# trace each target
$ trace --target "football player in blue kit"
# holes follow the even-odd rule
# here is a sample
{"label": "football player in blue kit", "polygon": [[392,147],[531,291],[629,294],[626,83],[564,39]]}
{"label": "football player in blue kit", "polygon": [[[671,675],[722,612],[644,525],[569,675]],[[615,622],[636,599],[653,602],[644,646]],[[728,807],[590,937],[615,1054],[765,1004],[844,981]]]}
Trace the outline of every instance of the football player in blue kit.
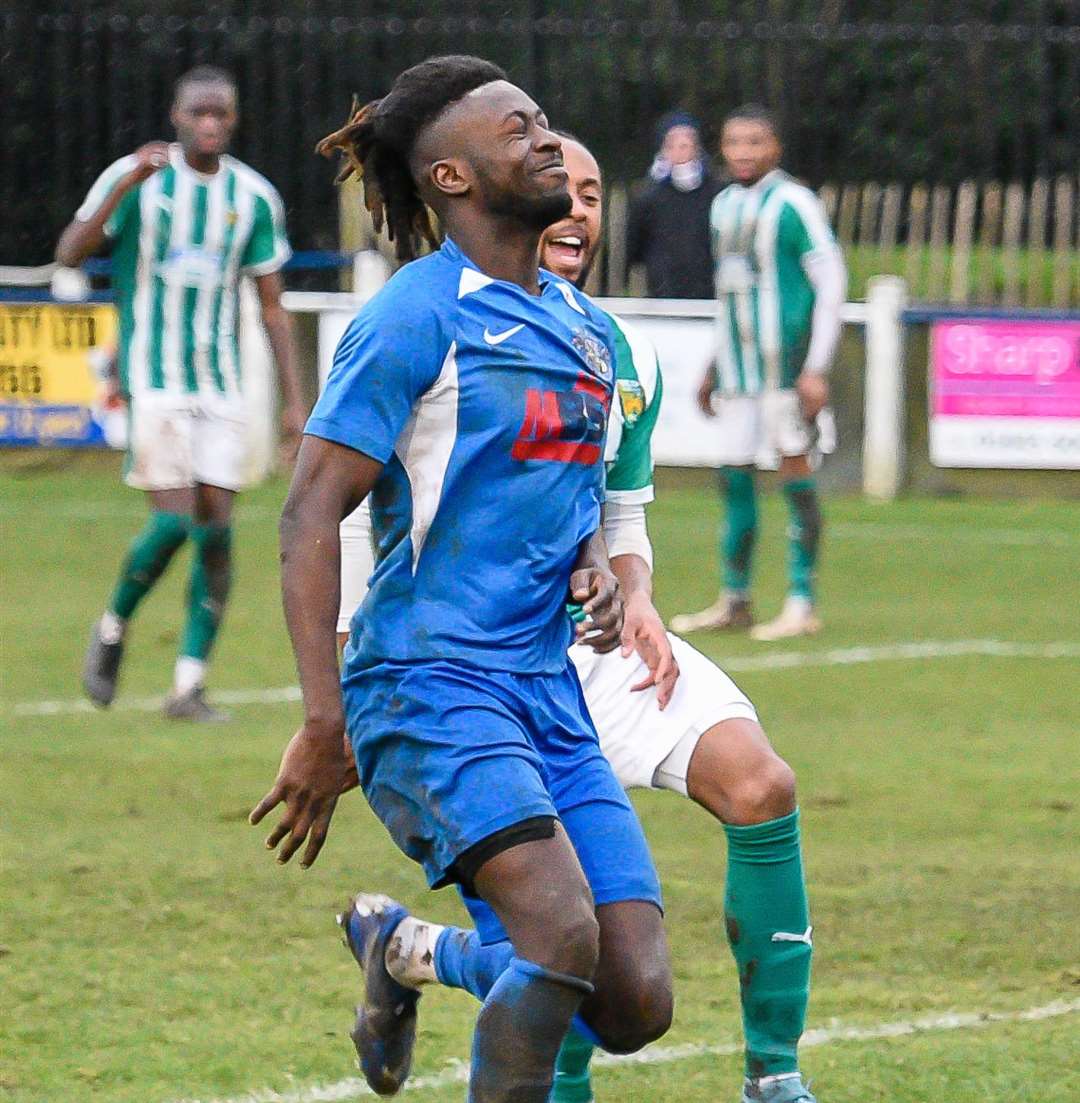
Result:
{"label": "football player in blue kit", "polygon": [[[399,847],[422,866],[432,887],[458,883],[484,940],[508,938],[514,952],[489,976],[462,946],[452,965],[483,1002],[475,1030],[469,1100],[542,1103],[549,1095],[557,1049],[571,1021],[608,1050],[630,1052],[661,1035],[670,1024],[672,996],[658,880],[638,822],[599,747],[567,650],[574,633],[566,600],[582,603],[595,647],[617,646],[620,623],[617,589],[598,530],[604,473],[602,453],[615,376],[608,319],[568,283],[538,272],[540,233],[572,207],[559,142],[539,108],[496,67],[475,57],[429,59],[399,75],[387,96],[360,109],[322,148],[343,151],[380,226],[384,219],[404,261],[435,239],[425,208],[433,209],[446,236],[438,251],[404,266],[353,321],[338,347],[331,376],[308,424],[281,524],[283,598],[303,693],[304,723],[287,748],[274,786],[251,814],[255,824],[282,801],[286,812],[266,841],[285,862],[306,843],[303,865],[318,857],[338,797],[354,779],[342,739],[347,729],[360,786]],[[365,973],[365,994],[353,1035],[367,1080],[380,1095],[398,1091],[409,1072],[419,993],[394,980],[386,954],[405,911],[381,897],[361,896],[342,917],[348,943]],[[338,675],[335,636],[339,600],[340,520],[369,494],[378,562]]]}

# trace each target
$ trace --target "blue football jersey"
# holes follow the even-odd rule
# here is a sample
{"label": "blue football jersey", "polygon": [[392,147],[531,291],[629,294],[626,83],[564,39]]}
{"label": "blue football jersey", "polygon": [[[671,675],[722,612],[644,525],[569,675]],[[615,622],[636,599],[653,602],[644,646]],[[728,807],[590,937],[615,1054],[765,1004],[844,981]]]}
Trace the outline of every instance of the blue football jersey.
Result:
{"label": "blue football jersey", "polygon": [[370,497],[377,562],[368,593],[353,623],[346,668],[359,669],[389,660],[461,660],[483,669],[552,674],[565,668],[572,627],[565,609],[569,577],[580,543],[598,528],[603,491],[603,450],[614,379],[614,354],[607,317],[569,283],[542,271],[540,295],[534,297],[515,284],[486,277],[449,238],[439,251],[404,266],[356,316],[339,343],[328,381],[305,431],[352,448],[385,464]]}

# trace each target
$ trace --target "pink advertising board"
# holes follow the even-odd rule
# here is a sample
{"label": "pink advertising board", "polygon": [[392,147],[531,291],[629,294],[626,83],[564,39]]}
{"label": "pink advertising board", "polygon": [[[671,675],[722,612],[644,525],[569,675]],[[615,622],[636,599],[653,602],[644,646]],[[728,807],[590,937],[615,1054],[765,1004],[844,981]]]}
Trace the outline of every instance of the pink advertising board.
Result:
{"label": "pink advertising board", "polygon": [[930,343],[930,451],[932,463],[942,467],[1048,468],[1080,468],[1080,320],[949,319],[932,323]]}

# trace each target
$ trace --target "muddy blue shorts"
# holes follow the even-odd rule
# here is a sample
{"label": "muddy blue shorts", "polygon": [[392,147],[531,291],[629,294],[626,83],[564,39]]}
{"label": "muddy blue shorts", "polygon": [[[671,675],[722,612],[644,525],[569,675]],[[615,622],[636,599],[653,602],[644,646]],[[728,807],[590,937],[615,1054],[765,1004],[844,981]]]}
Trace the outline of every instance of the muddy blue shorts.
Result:
{"label": "muddy blue shorts", "polygon": [[[347,674],[343,686],[347,724],[361,784],[370,804],[402,851],[421,865],[432,888],[461,881],[458,860],[501,831],[558,816],[574,845],[598,906],[630,899],[662,903],[658,878],[638,819],[602,753],[572,664],[554,675],[481,671],[465,664],[437,661],[383,664]],[[493,914],[477,916],[485,942],[492,936]]]}

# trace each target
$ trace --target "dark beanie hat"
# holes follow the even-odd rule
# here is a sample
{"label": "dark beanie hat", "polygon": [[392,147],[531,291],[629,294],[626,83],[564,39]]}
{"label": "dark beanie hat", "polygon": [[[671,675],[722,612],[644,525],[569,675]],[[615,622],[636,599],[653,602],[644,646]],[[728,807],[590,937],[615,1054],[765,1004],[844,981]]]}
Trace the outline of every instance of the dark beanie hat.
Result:
{"label": "dark beanie hat", "polygon": [[690,127],[700,134],[701,128],[697,119],[686,111],[673,111],[662,117],[657,127],[656,134],[658,147],[662,144],[670,130],[676,127]]}

